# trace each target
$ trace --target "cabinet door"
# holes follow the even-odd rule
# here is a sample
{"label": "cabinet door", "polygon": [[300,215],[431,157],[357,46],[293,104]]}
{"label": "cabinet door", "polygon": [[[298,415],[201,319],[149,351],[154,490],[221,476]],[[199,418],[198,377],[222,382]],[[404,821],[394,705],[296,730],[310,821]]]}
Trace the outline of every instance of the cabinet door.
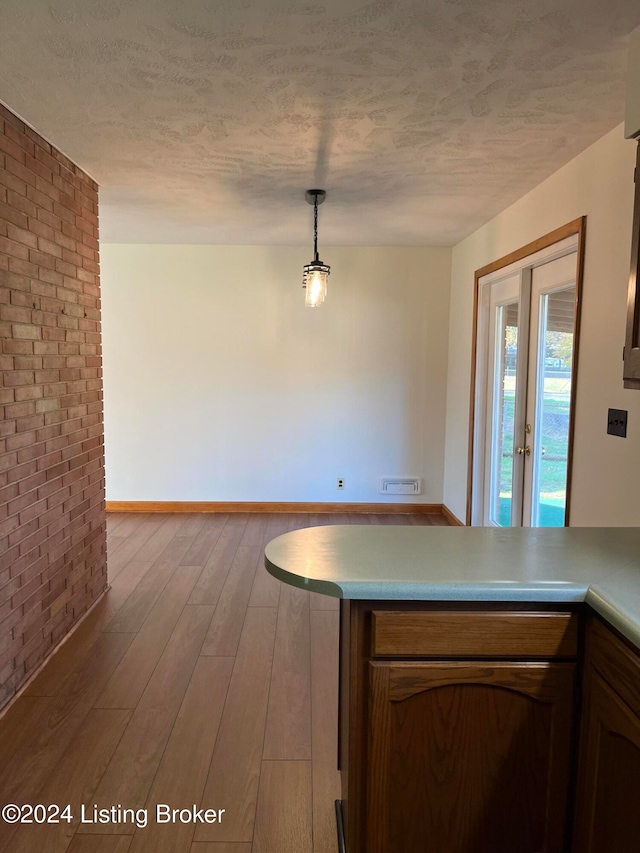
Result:
{"label": "cabinet door", "polygon": [[570,767],[574,664],[526,663],[393,663],[370,663],[370,737],[368,759],[367,852],[372,853],[405,853],[421,851],[440,853],[559,853],[565,849],[567,798]]}
{"label": "cabinet door", "polygon": [[577,804],[574,853],[629,853],[640,848],[640,719],[609,686],[593,668],[588,669],[585,687],[585,708],[582,735]]}

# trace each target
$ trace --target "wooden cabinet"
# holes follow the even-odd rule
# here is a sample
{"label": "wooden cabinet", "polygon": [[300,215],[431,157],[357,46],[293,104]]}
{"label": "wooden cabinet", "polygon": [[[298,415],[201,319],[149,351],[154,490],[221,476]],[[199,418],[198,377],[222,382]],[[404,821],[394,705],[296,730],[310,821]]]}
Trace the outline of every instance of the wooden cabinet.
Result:
{"label": "wooden cabinet", "polygon": [[[495,604],[493,609],[451,603],[342,601],[341,614],[340,755],[347,853],[597,853],[628,853],[640,849],[640,654],[584,605],[578,609],[587,629],[582,632],[576,607],[557,611]],[[581,702],[576,699],[582,681]]]}
{"label": "wooden cabinet", "polygon": [[593,619],[588,626],[578,784],[578,794],[575,825],[574,853],[626,853],[640,848],[640,658],[597,619]]}
{"label": "wooden cabinet", "polygon": [[577,616],[569,612],[556,613],[496,606],[494,611],[441,605],[440,603],[342,602],[340,751],[348,853],[565,853],[567,841],[577,647]]}
{"label": "wooden cabinet", "polygon": [[366,837],[368,853],[402,853],[431,850],[441,853],[560,853],[564,851],[573,705],[574,664],[567,663],[391,663],[371,662],[370,667],[370,707],[371,735],[368,760],[369,778]]}

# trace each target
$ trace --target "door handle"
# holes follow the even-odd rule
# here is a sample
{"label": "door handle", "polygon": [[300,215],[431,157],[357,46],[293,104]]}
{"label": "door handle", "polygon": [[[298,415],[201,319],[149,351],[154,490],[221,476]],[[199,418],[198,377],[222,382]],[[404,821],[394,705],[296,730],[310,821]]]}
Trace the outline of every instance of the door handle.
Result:
{"label": "door handle", "polygon": [[515,452],[519,455],[526,455],[528,458],[531,454],[531,450],[530,446],[526,446],[522,447],[517,447]]}

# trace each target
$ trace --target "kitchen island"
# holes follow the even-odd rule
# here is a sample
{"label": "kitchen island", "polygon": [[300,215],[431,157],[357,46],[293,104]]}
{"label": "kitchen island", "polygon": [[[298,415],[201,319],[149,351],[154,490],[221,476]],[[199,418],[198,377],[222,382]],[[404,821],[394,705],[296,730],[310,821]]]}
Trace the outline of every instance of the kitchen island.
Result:
{"label": "kitchen island", "polygon": [[339,762],[343,789],[341,805],[348,853],[410,853],[429,849],[441,853],[616,853],[632,849],[640,834],[640,756],[640,529],[583,528],[529,529],[335,526],[296,530],[270,542],[265,553],[266,569],[285,583],[341,598]]}

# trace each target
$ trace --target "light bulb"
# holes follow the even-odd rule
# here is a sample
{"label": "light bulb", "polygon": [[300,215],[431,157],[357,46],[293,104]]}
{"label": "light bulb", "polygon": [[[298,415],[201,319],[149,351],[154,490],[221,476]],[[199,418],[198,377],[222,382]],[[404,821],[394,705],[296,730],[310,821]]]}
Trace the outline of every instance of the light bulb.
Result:
{"label": "light bulb", "polygon": [[327,292],[327,280],[328,276],[326,272],[318,270],[314,270],[307,277],[306,282],[305,305],[308,307],[317,307],[323,303]]}

